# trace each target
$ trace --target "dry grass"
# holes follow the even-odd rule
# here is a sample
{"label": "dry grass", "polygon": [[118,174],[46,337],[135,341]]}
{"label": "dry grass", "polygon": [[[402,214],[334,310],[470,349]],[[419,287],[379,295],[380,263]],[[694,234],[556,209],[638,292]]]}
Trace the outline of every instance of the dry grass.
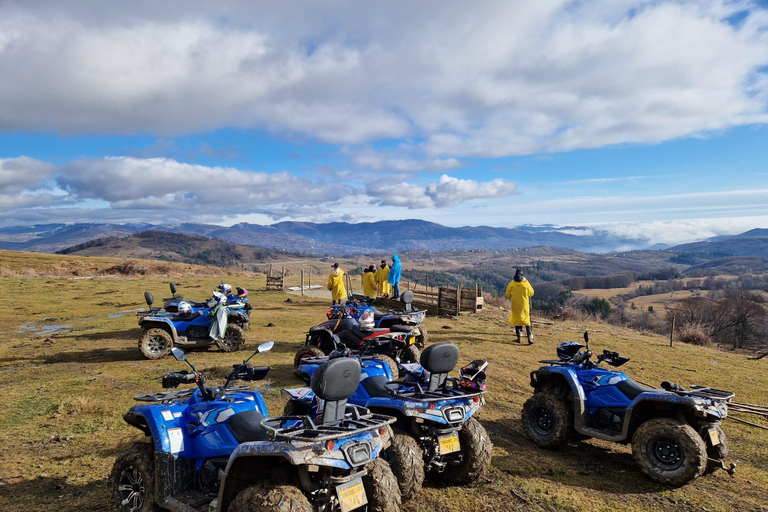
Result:
{"label": "dry grass", "polygon": [[[100,271],[121,262],[113,259],[88,259],[0,252],[0,266],[20,274],[0,277],[0,296],[14,298],[14,307],[0,309],[0,410],[0,451],[0,511],[107,511],[109,469],[122,445],[142,435],[122,421],[122,415],[133,403],[132,396],[160,389],[160,375],[179,366],[172,358],[152,362],[141,357],[136,346],[140,333],[132,310],[142,307],[142,291],[151,290],[158,298],[167,292],[167,276],[148,274],[140,278],[105,276]],[[504,311],[491,308],[482,315],[467,315],[457,320],[428,318],[431,342],[452,341],[462,349],[460,364],[479,357],[490,359],[488,404],[480,416],[495,445],[492,471],[484,482],[472,487],[445,487],[438,482],[428,482],[422,495],[407,505],[407,511],[457,511],[512,510],[554,511],[619,510],[762,510],[768,502],[768,432],[729,421],[725,425],[739,470],[734,480],[721,472],[701,479],[681,489],[669,489],[646,480],[633,463],[629,447],[597,441],[576,442],[556,451],[539,450],[524,436],[519,418],[522,405],[530,394],[529,371],[539,366],[538,359],[553,357],[556,344],[567,339],[580,339],[583,329],[590,329],[593,350],[613,349],[633,358],[624,369],[638,381],[655,384],[663,380],[710,385],[736,391],[740,402],[765,403],[764,393],[768,385],[767,359],[749,362],[744,355],[678,343],[670,348],[666,339],[593,322],[569,321],[536,327],[536,345],[514,345]],[[272,365],[270,386],[264,393],[270,412],[282,411],[283,402],[278,389],[301,384],[292,374],[292,355],[302,342],[305,329],[323,319],[327,301],[293,297],[289,304],[284,293],[263,293],[263,276],[248,274],[207,274],[195,267],[190,274],[173,274],[183,294],[191,298],[204,298],[221,279],[250,289],[254,310],[251,330],[247,332],[248,348],[270,338],[277,341],[274,351],[256,357],[259,363]],[[202,351],[189,355],[199,367],[213,376],[246,355]],[[48,335],[34,329],[51,325],[69,326]],[[93,272],[78,280],[68,271]],[[46,274],[56,267],[65,272],[57,276]],[[27,323],[31,329],[22,334],[14,332]]]}

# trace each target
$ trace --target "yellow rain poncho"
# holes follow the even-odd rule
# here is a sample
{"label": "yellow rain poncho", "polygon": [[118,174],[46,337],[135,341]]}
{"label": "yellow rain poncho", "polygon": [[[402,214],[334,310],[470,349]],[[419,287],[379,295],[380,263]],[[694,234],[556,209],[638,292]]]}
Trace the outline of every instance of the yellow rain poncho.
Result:
{"label": "yellow rain poncho", "polygon": [[529,298],[534,295],[534,290],[528,281],[524,277],[522,281],[511,281],[507,286],[505,296],[511,299],[511,314],[509,318],[509,323],[516,326],[531,326]]}
{"label": "yellow rain poncho", "polygon": [[339,268],[337,268],[330,273],[326,288],[332,292],[332,301],[347,299],[347,291],[344,282],[344,271]]}
{"label": "yellow rain poncho", "polygon": [[374,272],[363,272],[363,291],[365,296],[375,298],[377,290],[376,273]]}
{"label": "yellow rain poncho", "polygon": [[376,274],[377,289],[378,293],[388,295],[391,291],[391,286],[388,282],[389,271],[390,267],[385,265],[383,268],[379,267],[375,274]]}

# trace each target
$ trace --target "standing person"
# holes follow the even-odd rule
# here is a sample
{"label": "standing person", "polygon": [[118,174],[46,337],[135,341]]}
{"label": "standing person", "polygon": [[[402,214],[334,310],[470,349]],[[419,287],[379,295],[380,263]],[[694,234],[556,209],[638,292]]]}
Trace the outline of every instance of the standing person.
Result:
{"label": "standing person", "polygon": [[390,286],[388,282],[388,277],[390,269],[385,260],[381,260],[380,267],[376,272],[377,291],[384,297],[388,296],[390,292]]}
{"label": "standing person", "polygon": [[387,279],[389,284],[392,285],[392,299],[399,299],[400,295],[399,283],[401,278],[401,262],[397,254],[393,254],[392,259],[392,264]]}
{"label": "standing person", "polygon": [[333,269],[329,275],[329,277],[326,288],[332,292],[332,305],[341,304],[343,300],[347,298],[347,291],[344,282],[344,271],[339,268],[338,261],[332,265]]}
{"label": "standing person", "polygon": [[364,295],[368,298],[375,298],[377,289],[375,265],[371,264],[370,266],[364,269],[363,278],[363,287]]}
{"label": "standing person", "polygon": [[516,339],[517,343],[521,343],[521,339],[523,326],[525,326],[529,345],[533,343],[533,337],[531,328],[530,311],[530,303],[529,299],[534,295],[534,290],[522,273],[521,269],[517,269],[512,281],[507,286],[505,296],[511,299],[511,314],[509,318],[509,323],[515,326]]}

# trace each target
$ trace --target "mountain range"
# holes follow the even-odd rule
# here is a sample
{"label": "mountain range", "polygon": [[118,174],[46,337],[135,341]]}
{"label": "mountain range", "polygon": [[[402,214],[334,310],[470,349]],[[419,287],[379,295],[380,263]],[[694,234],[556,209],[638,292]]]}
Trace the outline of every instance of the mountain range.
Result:
{"label": "mountain range", "polygon": [[51,224],[0,228],[0,249],[46,252],[55,252],[96,239],[125,237],[151,230],[211,238],[234,244],[315,256],[365,254],[402,251],[501,250],[537,246],[546,246],[593,253],[601,253],[639,249],[666,250],[673,253],[693,253],[705,259],[730,256],[753,256],[768,257],[768,229],[756,229],[735,236],[717,237],[704,241],[667,248],[648,240],[623,237],[607,232],[579,226],[528,225],[509,228],[482,226],[449,227],[426,221],[413,219],[352,224],[343,222],[325,223],[285,222],[269,225],[242,223],[227,227],[217,225],[190,223],[170,225],[81,223],[77,224]]}

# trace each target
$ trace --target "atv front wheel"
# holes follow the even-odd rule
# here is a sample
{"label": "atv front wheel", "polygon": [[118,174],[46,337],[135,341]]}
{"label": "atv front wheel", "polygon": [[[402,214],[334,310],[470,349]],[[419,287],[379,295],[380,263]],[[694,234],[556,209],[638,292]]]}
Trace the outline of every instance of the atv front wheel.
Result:
{"label": "atv front wheel", "polygon": [[403,502],[409,501],[420,493],[425,476],[422,451],[414,439],[407,435],[400,433],[395,433],[388,449],[381,456],[387,461],[392,472],[397,480]]}
{"label": "atv front wheel", "polygon": [[[729,453],[729,443],[726,435],[719,424],[703,428],[701,432],[707,446],[707,453],[708,459],[706,468],[703,474],[710,474],[712,473],[721,467],[719,461],[725,461]],[[709,428],[715,428],[717,435],[720,444],[712,446],[708,440],[707,442]]]}
{"label": "atv front wheel", "polygon": [[522,421],[525,432],[538,446],[546,448],[553,448],[563,444],[569,439],[573,431],[573,420],[567,404],[561,399],[554,395],[547,393],[536,393],[524,403],[522,414]]}
{"label": "atv front wheel", "polygon": [[161,328],[150,328],[145,330],[138,344],[138,348],[145,357],[149,359],[159,359],[164,357],[169,354],[173,344],[172,336],[165,330]]}
{"label": "atv front wheel", "polygon": [[299,350],[296,354],[294,360],[294,367],[297,368],[302,365],[302,360],[310,358],[321,357],[326,355],[319,347],[311,345],[306,345]]}
{"label": "atv front wheel", "polygon": [[379,354],[375,356],[375,360],[376,359],[387,364],[389,366],[392,377],[392,380],[397,380],[400,376],[399,366],[395,362],[392,358],[383,354]]}
{"label": "atv front wheel", "polygon": [[640,425],[634,435],[632,442],[632,450],[635,458],[642,471],[650,478],[660,483],[678,487],[686,484],[702,474],[707,466],[707,451],[705,443],[696,431],[689,425],[678,420],[669,418],[655,418],[647,421]]}
{"label": "atv front wheel", "polygon": [[278,485],[268,482],[261,482],[242,490],[235,498],[228,508],[228,512],[314,512],[310,502],[300,489],[292,485]]}
{"label": "atv front wheel", "polygon": [[228,324],[223,338],[215,342],[221,352],[230,352],[239,351],[245,343],[245,334],[243,330],[240,326],[232,324]]}
{"label": "atv front wheel", "polygon": [[418,347],[414,344],[404,349],[402,353],[401,358],[404,363],[413,363],[418,364],[420,360],[420,352]]}
{"label": "atv front wheel", "polygon": [[154,449],[152,444],[144,442],[134,442],[123,453],[118,456],[114,463],[110,478],[112,482],[112,500],[119,512],[156,512],[160,510],[154,499]]}
{"label": "atv front wheel", "polygon": [[423,324],[419,325],[419,329],[420,333],[416,338],[415,343],[417,348],[422,349],[427,346],[428,338],[428,333],[426,328]]}
{"label": "atv front wheel", "polygon": [[368,501],[368,512],[400,512],[401,508],[401,495],[397,480],[389,466],[382,458],[376,458],[367,465],[367,474],[362,479]]}
{"label": "atv front wheel", "polygon": [[479,480],[490,466],[492,455],[493,445],[486,431],[476,418],[469,418],[458,433],[459,437],[462,460],[458,465],[449,465],[443,473],[449,481],[459,484],[470,484]]}

